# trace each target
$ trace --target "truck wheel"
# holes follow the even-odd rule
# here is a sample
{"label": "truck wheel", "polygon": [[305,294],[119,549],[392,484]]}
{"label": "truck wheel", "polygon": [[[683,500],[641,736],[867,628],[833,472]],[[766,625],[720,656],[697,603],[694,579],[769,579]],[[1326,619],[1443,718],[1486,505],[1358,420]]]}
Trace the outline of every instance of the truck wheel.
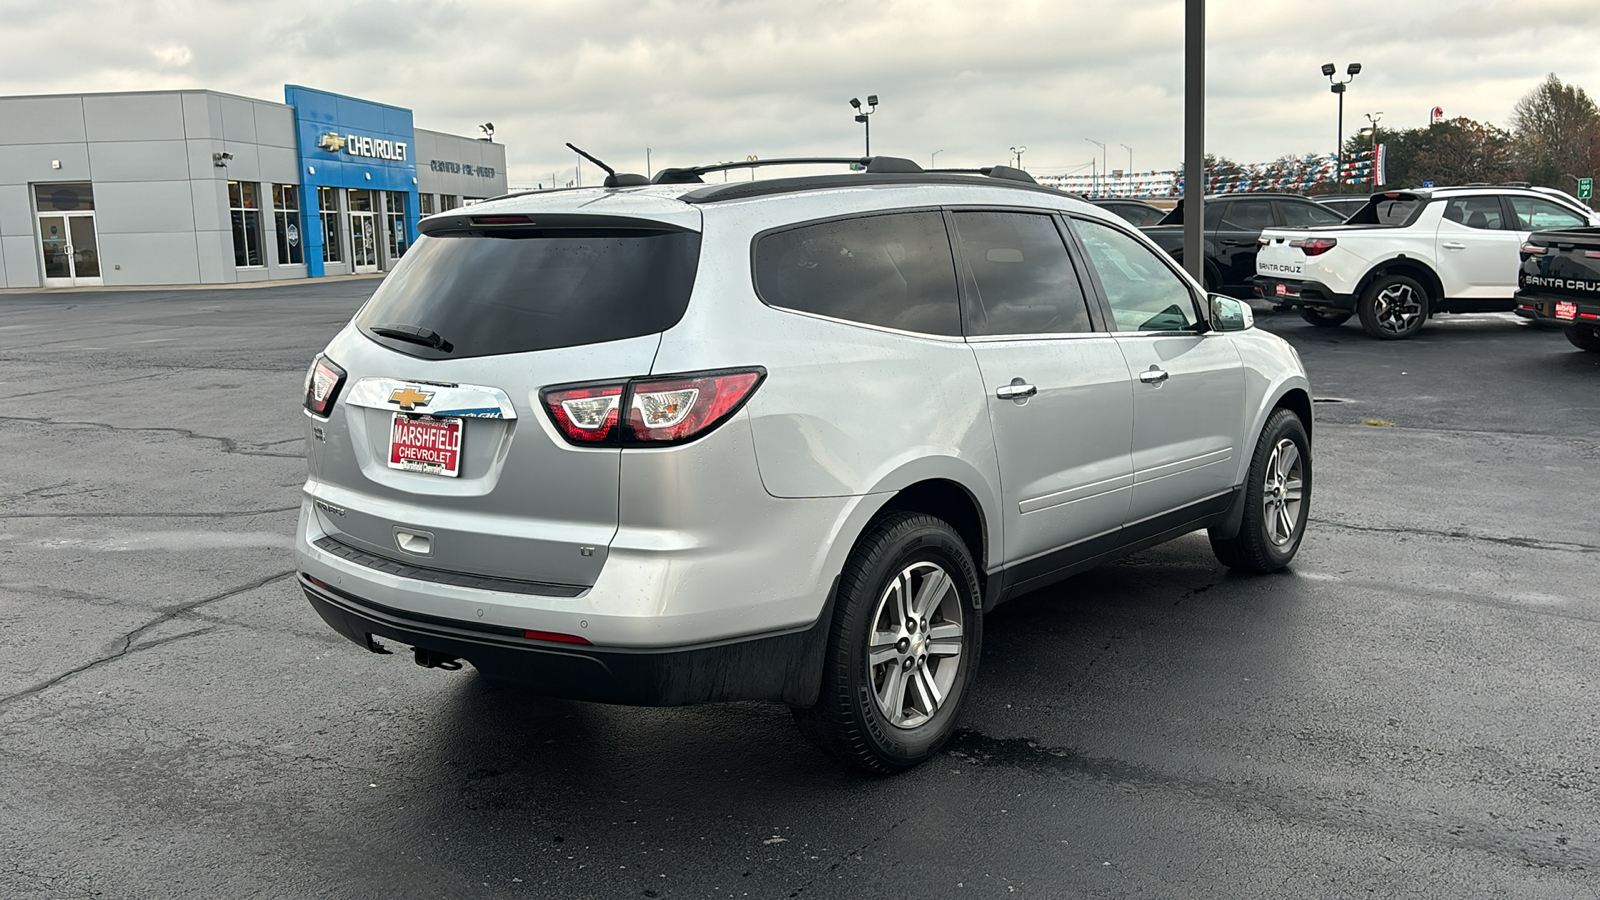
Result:
{"label": "truck wheel", "polygon": [[1247,478],[1244,515],[1238,532],[1233,538],[1218,538],[1213,531],[1210,541],[1215,557],[1224,565],[1238,571],[1257,574],[1270,573],[1283,568],[1293,559],[1301,542],[1309,515],[1312,483],[1312,470],[1309,438],[1300,419],[1289,409],[1279,409],[1269,417],[1257,442]]}
{"label": "truck wheel", "polygon": [[1425,287],[1415,279],[1404,275],[1386,275],[1377,279],[1363,292],[1358,307],[1362,327],[1370,336],[1380,339],[1391,340],[1407,338],[1415,334],[1425,323],[1431,307],[1431,299]]}
{"label": "truck wheel", "polygon": [[979,658],[982,622],[976,568],[965,544],[948,523],[926,514],[896,513],[883,518],[863,536],[846,563],[839,584],[818,701],[812,708],[793,711],[798,725],[813,744],[840,761],[874,773],[893,774],[931,758],[951,736]]}
{"label": "truck wheel", "polygon": [[1564,332],[1568,340],[1575,346],[1585,351],[1600,353],[1600,327],[1580,325],[1564,327]]}
{"label": "truck wheel", "polygon": [[1337,327],[1341,325],[1351,317],[1351,313],[1328,311],[1303,306],[1299,308],[1299,313],[1303,320],[1314,326],[1328,328]]}

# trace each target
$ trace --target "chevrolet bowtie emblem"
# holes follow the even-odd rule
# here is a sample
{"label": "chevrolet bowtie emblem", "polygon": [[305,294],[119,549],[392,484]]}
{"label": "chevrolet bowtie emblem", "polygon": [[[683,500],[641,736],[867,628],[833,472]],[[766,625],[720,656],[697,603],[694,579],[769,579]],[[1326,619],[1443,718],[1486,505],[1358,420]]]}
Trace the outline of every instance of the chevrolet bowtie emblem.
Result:
{"label": "chevrolet bowtie emblem", "polygon": [[334,132],[329,132],[321,135],[318,141],[318,146],[322,149],[336,153],[343,149],[346,143],[345,138]]}
{"label": "chevrolet bowtie emblem", "polygon": [[419,391],[408,386],[393,391],[388,401],[399,405],[400,409],[408,411],[421,407],[425,407],[434,395],[433,392]]}

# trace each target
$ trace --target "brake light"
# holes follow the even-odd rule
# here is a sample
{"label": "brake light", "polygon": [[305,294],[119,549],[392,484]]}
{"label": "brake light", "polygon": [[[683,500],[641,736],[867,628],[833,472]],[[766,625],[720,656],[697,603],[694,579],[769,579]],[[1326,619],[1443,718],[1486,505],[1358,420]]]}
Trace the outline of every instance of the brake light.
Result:
{"label": "brake light", "polygon": [[532,225],[531,217],[524,215],[491,215],[489,216],[475,216],[470,219],[474,226],[516,225]]}
{"label": "brake light", "polygon": [[347,373],[340,367],[320,354],[313,362],[306,375],[304,395],[304,407],[314,415],[326,418],[330,412]]}
{"label": "brake light", "polygon": [[1309,238],[1307,239],[1291,241],[1290,246],[1295,248],[1302,249],[1306,256],[1317,256],[1334,248],[1337,244],[1337,240],[1333,238]]}
{"label": "brake light", "polygon": [[546,389],[542,393],[543,401],[556,426],[568,441],[582,445],[604,444],[612,436],[619,419],[619,409],[625,383],[611,383]]}
{"label": "brake light", "polygon": [[692,441],[714,430],[729,418],[748,400],[765,376],[765,369],[753,368],[637,378],[625,383],[613,382],[552,387],[540,392],[547,410],[564,439],[581,446],[662,446]]}
{"label": "brake light", "polygon": [[1528,257],[1547,254],[1547,248],[1538,246],[1531,243],[1523,243],[1520,248],[1520,254],[1524,257]]}

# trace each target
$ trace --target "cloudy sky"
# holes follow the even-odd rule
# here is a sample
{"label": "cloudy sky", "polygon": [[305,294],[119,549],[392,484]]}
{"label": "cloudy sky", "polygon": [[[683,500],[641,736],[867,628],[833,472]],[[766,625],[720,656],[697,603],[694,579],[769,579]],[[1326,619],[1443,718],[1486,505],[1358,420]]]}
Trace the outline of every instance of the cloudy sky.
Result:
{"label": "cloudy sky", "polygon": [[[1130,146],[1136,170],[1174,167],[1182,153],[1182,0],[964,0],[587,0],[581,3],[538,0],[279,0],[270,4],[232,0],[0,0],[0,95],[201,87],[279,101],[287,81],[412,108],[420,127],[475,135],[477,124],[491,120],[506,147],[513,187],[572,178],[574,157],[562,144],[570,140],[622,170],[644,171],[646,146],[655,167],[758,156],[858,154],[863,136],[846,101],[876,92],[882,103],[871,120],[875,150],[951,166],[1005,162],[1011,145],[1026,144],[1025,167],[1042,174],[1082,170],[1101,152],[1086,139],[1107,143],[1111,168],[1126,168]],[[1424,125],[1431,107],[1504,125],[1516,100],[1550,71],[1600,94],[1600,0],[1210,0],[1208,26],[1208,149],[1246,162],[1334,149],[1336,104],[1319,64],[1358,61],[1365,67],[1346,96],[1345,131],[1364,123],[1363,113],[1382,111],[1384,127]]]}

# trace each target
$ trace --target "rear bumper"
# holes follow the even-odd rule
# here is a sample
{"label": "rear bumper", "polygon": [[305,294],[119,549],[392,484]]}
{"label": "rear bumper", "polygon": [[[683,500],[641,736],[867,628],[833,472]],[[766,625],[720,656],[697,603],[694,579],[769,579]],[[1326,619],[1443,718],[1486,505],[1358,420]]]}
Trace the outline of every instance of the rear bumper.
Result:
{"label": "rear bumper", "polygon": [[1271,276],[1257,276],[1253,281],[1256,296],[1282,306],[1297,307],[1301,306],[1350,312],[1355,312],[1356,299],[1354,294],[1343,294],[1318,281],[1285,279]]}
{"label": "rear bumper", "polygon": [[[1567,296],[1555,296],[1519,292],[1515,297],[1514,312],[1523,317],[1554,323],[1564,326],[1577,325],[1600,326],[1600,300],[1583,299]],[[1573,305],[1573,316],[1564,318],[1557,316],[1557,303],[1569,303]]]}
{"label": "rear bumper", "polygon": [[447,658],[465,660],[487,676],[527,686],[538,694],[577,700],[644,706],[668,706],[734,700],[771,700],[805,708],[816,702],[833,601],[832,590],[817,621],[808,627],[783,633],[679,648],[643,650],[605,648],[528,639],[507,628],[424,617],[380,605],[301,573],[298,582],[311,606],[331,628],[358,645],[383,653],[373,639],[385,639]]}

